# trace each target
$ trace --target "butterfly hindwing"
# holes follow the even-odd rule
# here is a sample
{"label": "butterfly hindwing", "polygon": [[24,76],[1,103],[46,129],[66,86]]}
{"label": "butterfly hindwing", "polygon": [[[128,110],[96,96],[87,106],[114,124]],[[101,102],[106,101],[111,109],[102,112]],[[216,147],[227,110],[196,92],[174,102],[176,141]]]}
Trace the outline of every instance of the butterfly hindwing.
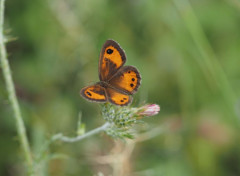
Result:
{"label": "butterfly hindwing", "polygon": [[99,65],[99,77],[100,81],[106,81],[108,80],[123,66],[126,61],[126,56],[123,50],[118,43],[112,40],[107,40],[103,46],[100,54]]}
{"label": "butterfly hindwing", "polygon": [[88,100],[98,102],[106,102],[107,100],[105,89],[105,87],[104,89],[101,85],[97,84],[94,84],[96,85],[89,86],[82,88],[80,92],[81,96],[87,99]]}
{"label": "butterfly hindwing", "polygon": [[131,95],[135,93],[140,85],[141,81],[141,77],[138,71],[135,67],[131,66],[124,66],[126,67],[122,67],[114,76],[110,81],[109,79],[109,84],[115,88],[120,90],[126,93]]}
{"label": "butterfly hindwing", "polygon": [[112,103],[113,104],[121,106],[124,106],[130,104],[132,101],[132,97],[126,94],[116,90],[110,87],[108,87],[107,86],[106,91],[108,97],[108,101]]}

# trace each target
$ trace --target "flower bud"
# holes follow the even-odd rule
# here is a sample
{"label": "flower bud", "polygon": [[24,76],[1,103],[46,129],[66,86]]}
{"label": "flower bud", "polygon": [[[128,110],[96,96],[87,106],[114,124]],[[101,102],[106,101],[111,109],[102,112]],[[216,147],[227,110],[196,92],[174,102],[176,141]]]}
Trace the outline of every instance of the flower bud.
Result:
{"label": "flower bud", "polygon": [[140,107],[138,112],[140,113],[137,113],[141,116],[153,116],[159,113],[160,109],[160,106],[156,104],[149,104],[151,105],[147,105]]}

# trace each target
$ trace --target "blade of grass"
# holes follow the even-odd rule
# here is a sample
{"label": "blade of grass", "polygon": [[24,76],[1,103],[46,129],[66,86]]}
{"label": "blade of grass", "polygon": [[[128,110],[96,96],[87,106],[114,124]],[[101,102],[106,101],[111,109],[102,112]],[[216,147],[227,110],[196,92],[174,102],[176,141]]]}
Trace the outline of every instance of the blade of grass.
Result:
{"label": "blade of grass", "polygon": [[206,71],[210,74],[209,76],[213,79],[214,83],[218,89],[221,93],[226,103],[226,105],[231,112],[233,112],[233,116],[237,116],[234,112],[234,105],[236,102],[236,96],[223,69],[216,56],[209,42],[199,21],[195,14],[193,9],[191,5],[188,0],[173,0],[174,3],[182,18],[184,23],[192,38],[201,56],[202,60],[201,59],[203,69],[208,70]]}

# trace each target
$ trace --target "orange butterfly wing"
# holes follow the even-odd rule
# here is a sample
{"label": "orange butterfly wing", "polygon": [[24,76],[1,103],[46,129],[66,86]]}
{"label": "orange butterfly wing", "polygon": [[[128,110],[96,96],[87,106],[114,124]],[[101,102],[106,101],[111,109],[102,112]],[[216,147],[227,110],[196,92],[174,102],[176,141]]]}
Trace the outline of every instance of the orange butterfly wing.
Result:
{"label": "orange butterfly wing", "polygon": [[126,61],[126,56],[123,50],[118,43],[112,40],[107,40],[103,46],[100,54],[99,65],[99,77],[100,81],[107,81],[123,66]]}
{"label": "orange butterfly wing", "polygon": [[111,80],[109,80],[109,84],[113,87],[126,93],[131,95],[135,93],[140,85],[141,81],[141,77],[138,71],[135,67],[131,66],[126,66],[122,68],[121,68]]}
{"label": "orange butterfly wing", "polygon": [[87,99],[88,100],[98,102],[106,102],[107,100],[107,98],[105,88],[98,84],[94,84],[96,85],[89,86],[82,88],[80,92],[81,96]]}
{"label": "orange butterfly wing", "polygon": [[130,95],[134,94],[137,90],[140,85],[141,77],[138,71],[135,67],[131,66],[123,66],[126,61],[126,56],[124,52],[117,42],[111,40],[107,40],[103,46],[100,54],[99,65],[99,76],[100,82],[94,85],[85,87],[81,89],[80,93],[82,97],[86,98],[88,100],[98,102],[104,102],[108,101],[116,105],[124,106],[129,104],[132,102],[132,98]]}
{"label": "orange butterfly wing", "polygon": [[132,101],[132,97],[128,95],[124,94],[126,93],[121,93],[121,92],[109,87],[107,87],[106,90],[108,98],[108,101],[112,103],[113,104],[123,106],[130,104]]}

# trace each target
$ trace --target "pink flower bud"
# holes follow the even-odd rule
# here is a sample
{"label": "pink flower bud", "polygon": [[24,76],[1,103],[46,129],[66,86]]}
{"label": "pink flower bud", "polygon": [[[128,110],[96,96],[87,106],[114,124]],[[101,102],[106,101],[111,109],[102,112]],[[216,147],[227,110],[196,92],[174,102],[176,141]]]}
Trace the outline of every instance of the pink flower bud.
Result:
{"label": "pink flower bud", "polygon": [[160,110],[160,106],[156,104],[152,104],[150,105],[146,105],[139,108],[139,115],[142,116],[152,116],[158,114]]}

